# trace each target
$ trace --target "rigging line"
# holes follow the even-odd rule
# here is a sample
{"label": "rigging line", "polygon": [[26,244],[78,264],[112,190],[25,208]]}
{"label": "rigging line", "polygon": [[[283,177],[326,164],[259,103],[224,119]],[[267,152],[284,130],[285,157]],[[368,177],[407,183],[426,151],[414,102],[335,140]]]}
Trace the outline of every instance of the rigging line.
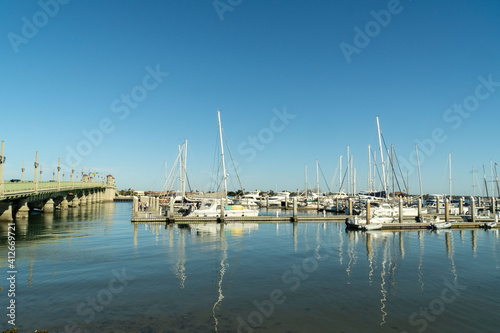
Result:
{"label": "rigging line", "polygon": [[[392,158],[389,158],[391,165],[392,173],[393,171],[393,176],[395,176],[394,170],[394,166]],[[398,178],[396,177],[393,178],[395,179],[399,192],[401,192],[401,188],[399,184]],[[385,140],[385,139],[383,135],[381,135],[387,152],[388,150],[387,146]]]}
{"label": "rigging line", "polygon": [[[339,168],[340,161],[338,161],[337,164],[337,166],[335,170],[334,174],[332,178],[331,186],[332,190],[334,187],[334,183],[336,178],[337,172]],[[340,192],[340,189],[339,190]]]}
{"label": "rigging line", "polygon": [[[347,171],[349,170],[350,158],[348,155],[348,162],[347,164],[348,166],[345,171],[343,176],[342,181],[340,184],[340,186],[339,193],[340,191],[340,190],[343,186],[345,179],[347,175]],[[348,193],[349,193],[349,191],[345,192]]]}
{"label": "rigging line", "polygon": [[192,191],[192,189],[190,184],[189,179],[187,172],[186,173],[186,180],[188,184],[189,190],[191,193]]}
{"label": "rigging line", "polygon": [[[382,177],[381,177],[379,168],[378,168],[377,164],[375,164],[375,168],[381,184],[383,183]],[[373,158],[374,156],[374,152],[372,152]]]}
{"label": "rigging line", "polygon": [[394,149],[394,154],[396,161],[396,163],[398,167],[402,180],[404,188],[406,189],[407,187],[404,177],[402,173],[401,167],[398,160],[397,154],[395,148]]}
{"label": "rigging line", "polygon": [[240,186],[241,191],[243,192],[243,189],[241,181],[233,159],[233,157],[226,138],[224,129],[222,129],[222,131],[224,138],[226,142],[226,146],[227,148],[232,161],[235,172]]}
{"label": "rigging line", "polygon": [[321,168],[320,164],[318,162],[318,166],[324,180],[328,190],[328,192],[331,192],[330,187],[329,187],[325,177]]}

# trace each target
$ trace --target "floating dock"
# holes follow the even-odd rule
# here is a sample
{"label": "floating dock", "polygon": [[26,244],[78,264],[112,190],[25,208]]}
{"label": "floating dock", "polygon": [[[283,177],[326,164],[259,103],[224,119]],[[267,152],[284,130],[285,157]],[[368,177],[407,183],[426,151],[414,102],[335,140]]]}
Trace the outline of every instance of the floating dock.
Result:
{"label": "floating dock", "polygon": [[[212,223],[230,223],[234,222],[241,223],[291,223],[295,222],[300,223],[344,223],[346,219],[353,216],[341,215],[312,216],[306,215],[299,215],[295,217],[291,216],[267,216],[245,217],[226,217],[222,219],[215,217],[196,217],[198,218],[177,216],[171,217],[161,216],[151,213],[141,213],[140,216],[132,217],[131,222],[139,224],[189,224]],[[382,224],[382,230],[415,230],[428,228],[429,222],[416,223],[412,218],[411,220],[405,220],[401,223],[397,222],[385,223]],[[480,222],[462,222],[462,217],[457,217],[460,222],[451,221],[452,223],[451,229],[473,229],[480,228],[486,222],[492,221],[492,219],[487,220],[482,218]],[[498,230],[500,224],[493,228]]]}

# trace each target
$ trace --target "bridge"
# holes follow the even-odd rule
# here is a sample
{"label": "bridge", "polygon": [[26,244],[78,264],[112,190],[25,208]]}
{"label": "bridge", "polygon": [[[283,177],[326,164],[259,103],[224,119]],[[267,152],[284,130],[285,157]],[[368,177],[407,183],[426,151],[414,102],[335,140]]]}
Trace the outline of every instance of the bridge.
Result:
{"label": "bridge", "polygon": [[57,170],[57,180],[45,181],[40,181],[38,177],[38,154],[36,155],[35,164],[35,176],[33,181],[24,181],[24,166],[23,169],[23,175],[20,180],[3,181],[3,169],[6,159],[4,155],[4,142],[2,141],[0,157],[0,221],[12,221],[16,219],[23,219],[28,217],[30,211],[38,210],[47,213],[53,213],[55,209],[66,210],[72,208],[89,205],[105,201],[113,201],[115,196],[116,188],[113,175],[109,175],[96,180],[91,175],[83,174],[79,182],[74,180],[74,168],[73,168],[70,181],[60,181],[60,161]]}

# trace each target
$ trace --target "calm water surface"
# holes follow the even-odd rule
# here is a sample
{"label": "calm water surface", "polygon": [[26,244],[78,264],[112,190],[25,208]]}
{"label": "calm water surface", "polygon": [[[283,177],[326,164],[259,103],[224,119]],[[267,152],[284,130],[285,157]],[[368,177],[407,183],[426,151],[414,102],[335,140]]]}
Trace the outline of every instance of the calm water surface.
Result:
{"label": "calm water surface", "polygon": [[[381,232],[346,232],[342,223],[231,224],[151,225],[130,223],[130,203],[108,203],[47,215],[38,215],[17,223],[16,248],[16,325],[23,333],[45,328],[52,332],[406,332],[497,332],[500,307],[500,236],[498,230]],[[1,328],[11,328],[7,323],[7,224],[1,224],[1,264],[3,273],[0,306],[3,310]]]}

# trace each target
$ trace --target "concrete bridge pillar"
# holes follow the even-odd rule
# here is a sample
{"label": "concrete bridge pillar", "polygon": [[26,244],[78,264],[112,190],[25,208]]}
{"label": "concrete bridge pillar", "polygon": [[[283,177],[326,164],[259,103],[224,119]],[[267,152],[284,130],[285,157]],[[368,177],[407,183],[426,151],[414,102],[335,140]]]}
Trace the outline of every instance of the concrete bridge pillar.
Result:
{"label": "concrete bridge pillar", "polygon": [[12,204],[10,201],[6,201],[4,202],[0,202],[0,221],[5,222],[9,222],[13,221],[12,208]]}
{"label": "concrete bridge pillar", "polygon": [[92,194],[90,193],[86,195],[87,203],[87,205],[91,205],[92,203]]}
{"label": "concrete bridge pillar", "polygon": [[66,198],[67,197],[63,197],[63,198],[59,204],[58,206],[60,210],[67,210],[69,206],[69,204]]}
{"label": "concrete bridge pillar", "polygon": [[80,200],[79,200],[77,195],[75,195],[75,196],[71,198],[68,202],[69,207],[73,207],[74,208],[78,207],[80,203]]}
{"label": "concrete bridge pillar", "polygon": [[84,193],[81,193],[83,194],[79,197],[80,205],[81,206],[86,206],[87,202],[87,199]]}
{"label": "concrete bridge pillar", "polygon": [[16,219],[27,219],[29,215],[29,210],[28,203],[27,199],[22,199],[18,202],[19,208],[15,214]]}
{"label": "concrete bridge pillar", "polygon": [[54,211],[54,202],[50,197],[50,199],[46,201],[42,208],[43,213],[53,213]]}
{"label": "concrete bridge pillar", "polygon": [[97,195],[96,193],[92,193],[91,196],[92,203],[96,203],[97,201]]}

